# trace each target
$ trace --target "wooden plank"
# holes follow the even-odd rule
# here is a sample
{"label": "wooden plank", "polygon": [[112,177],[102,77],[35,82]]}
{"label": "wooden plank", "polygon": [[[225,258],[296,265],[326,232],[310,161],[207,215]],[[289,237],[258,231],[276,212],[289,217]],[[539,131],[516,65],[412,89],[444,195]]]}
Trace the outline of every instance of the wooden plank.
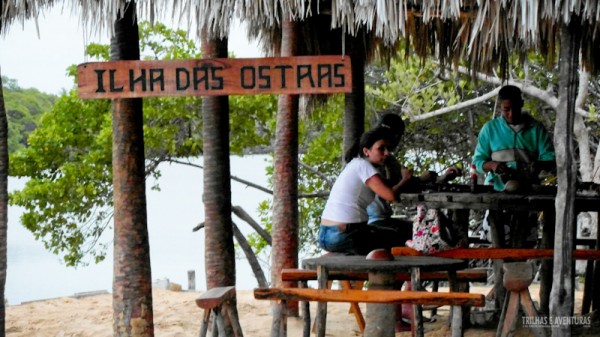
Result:
{"label": "wooden plank", "polygon": [[[553,258],[554,253],[553,249],[502,248],[501,248],[457,248],[433,254],[432,256],[449,258],[466,259],[512,259],[516,260],[539,259],[544,259]],[[573,258],[579,260],[600,260],[600,250],[573,250]],[[392,254],[396,256],[419,256],[423,254],[413,249],[406,247],[392,247]]]}
{"label": "wooden plank", "polygon": [[460,305],[485,306],[485,297],[481,294],[450,292],[452,293],[438,292],[402,291],[398,290],[345,290],[282,288],[255,288],[254,293],[255,299],[264,300],[284,300],[328,302],[353,302],[368,303],[407,304],[438,305]]}
{"label": "wooden plank", "polygon": [[165,61],[128,61],[94,62],[80,64],[77,68],[79,97],[83,99],[152,97],[163,96],[202,96],[264,94],[318,94],[351,92],[352,85],[350,57],[339,55],[307,56],[262,58],[169,60]]}
{"label": "wooden plank", "polygon": [[[284,268],[281,272],[282,281],[310,281],[317,280],[317,272],[313,270],[288,268]],[[474,282],[487,280],[487,272],[485,269],[476,268],[457,271],[457,276],[459,281],[467,281]],[[344,272],[329,272],[328,276],[330,280],[353,280],[368,281],[368,273]],[[437,272],[421,272],[421,279],[428,281],[443,281],[448,280],[448,273],[444,271]],[[410,281],[410,273],[405,272],[403,273],[396,273],[394,278],[398,281]]]}
{"label": "wooden plank", "polygon": [[213,288],[207,291],[200,296],[196,300],[196,304],[201,308],[207,309],[211,309],[216,307],[220,305],[225,301],[235,296],[235,286],[229,286],[227,287],[221,287]]}

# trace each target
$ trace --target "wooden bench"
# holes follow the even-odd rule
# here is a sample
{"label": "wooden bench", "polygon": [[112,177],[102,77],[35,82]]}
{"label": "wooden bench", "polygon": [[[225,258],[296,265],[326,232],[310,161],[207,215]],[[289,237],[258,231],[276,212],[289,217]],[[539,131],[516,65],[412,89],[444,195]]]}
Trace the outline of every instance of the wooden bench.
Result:
{"label": "wooden bench", "polygon": [[[363,282],[368,280],[368,273],[344,272],[330,272],[328,276],[330,280],[339,280],[342,289],[362,289]],[[317,272],[312,270],[289,268],[284,268],[281,272],[282,281],[294,282],[298,282],[300,288],[308,288],[307,282],[317,280]],[[486,269],[481,268],[470,269],[457,271],[457,281],[467,283],[464,291],[468,292],[468,282],[487,282],[488,273]],[[437,282],[448,280],[448,272],[421,272],[421,280],[434,282],[434,291],[437,291]],[[354,314],[358,326],[361,333],[364,332],[365,326],[364,316],[357,302],[350,302],[350,313]],[[310,314],[308,306],[308,302],[304,302],[303,310],[303,315],[305,327],[310,327]],[[397,281],[410,281],[410,273],[407,272],[403,273],[397,273],[395,276]],[[356,287],[352,286],[350,281],[357,281]],[[435,315],[436,305],[432,309],[432,315]]]}
{"label": "wooden bench", "polygon": [[[516,261],[522,261],[532,259],[550,259],[554,258],[554,249],[522,248],[456,248],[434,254],[434,256],[440,257],[464,259],[485,259],[483,260],[494,259]],[[591,261],[596,260],[600,260],[600,250],[594,249],[573,249],[573,260],[586,260]],[[590,278],[594,279],[594,276],[586,273],[586,282],[584,286],[584,303],[582,303],[582,312],[589,311],[590,298],[594,296]],[[391,253],[395,256],[416,256],[423,255],[422,253],[407,247],[393,247]],[[549,303],[549,286],[545,291],[540,293],[540,303]]]}
{"label": "wooden bench", "polygon": [[[195,301],[198,307],[204,309],[204,311],[199,337],[205,337],[207,333],[211,313],[214,315],[212,331],[218,331],[218,336],[243,336],[242,330],[236,315],[232,311],[231,306],[223,304],[229,304],[236,296],[235,286],[229,286],[227,287],[221,287],[213,288],[207,291],[200,296]],[[223,314],[227,315],[231,325],[232,331],[227,331],[227,328],[224,322]],[[225,309],[223,313],[223,308]]]}
{"label": "wooden bench", "polygon": [[[323,302],[339,302],[362,303],[401,304],[434,305],[438,306],[445,305],[450,305],[457,306],[461,305],[476,306],[480,307],[485,305],[485,297],[481,294],[477,294],[457,292],[432,292],[389,290],[364,290],[344,289],[340,290],[324,289],[296,288],[258,288],[254,290],[254,298],[260,300],[276,300],[280,302],[279,308],[285,308],[286,301],[299,301],[308,302],[312,301]],[[283,320],[279,326],[274,325],[274,329],[278,329],[277,333],[270,336],[286,336],[287,329],[285,325],[286,317],[285,313],[282,313]],[[305,329],[304,336],[308,336],[311,333]]]}
{"label": "wooden bench", "polygon": [[[281,273],[282,281],[294,281],[303,282],[317,280],[317,272],[314,270],[288,268],[284,268]],[[474,268],[472,269],[461,270],[457,271],[457,279],[461,282],[487,282],[487,270],[483,268]],[[330,272],[327,277],[331,280],[368,281],[368,273],[342,272]],[[421,272],[421,280],[428,281],[448,281],[448,273],[443,271],[438,272]],[[409,272],[403,273],[396,273],[395,277],[397,281],[410,281],[411,276]]]}

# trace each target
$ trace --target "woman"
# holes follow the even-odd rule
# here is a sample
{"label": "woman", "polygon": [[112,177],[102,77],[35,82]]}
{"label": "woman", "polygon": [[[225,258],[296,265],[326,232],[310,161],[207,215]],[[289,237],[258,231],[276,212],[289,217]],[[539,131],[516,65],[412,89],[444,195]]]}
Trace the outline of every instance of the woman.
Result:
{"label": "woman", "polygon": [[390,229],[367,225],[368,216],[366,210],[368,205],[374,200],[376,195],[387,201],[391,202],[396,200],[399,192],[411,179],[412,175],[408,169],[402,167],[402,178],[398,183],[390,187],[386,183],[378,171],[378,167],[382,166],[390,155],[388,145],[393,135],[388,128],[379,127],[367,132],[362,135],[358,144],[347,152],[346,159],[352,158],[344,168],[334,184],[322,214],[319,238],[319,246],[328,251],[364,255],[377,248],[391,248],[392,246],[403,245],[405,239],[397,237]]}

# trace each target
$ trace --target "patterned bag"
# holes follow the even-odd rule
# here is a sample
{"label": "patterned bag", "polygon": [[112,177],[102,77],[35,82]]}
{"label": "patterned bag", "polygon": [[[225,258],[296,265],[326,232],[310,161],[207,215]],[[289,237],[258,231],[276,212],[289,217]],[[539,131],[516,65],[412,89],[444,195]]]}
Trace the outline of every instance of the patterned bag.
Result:
{"label": "patterned bag", "polygon": [[424,205],[417,205],[417,212],[413,224],[413,239],[406,242],[406,246],[421,252],[426,255],[434,254],[434,253],[450,249],[456,247],[457,236],[454,232],[450,219],[441,211],[437,209],[429,209]]}

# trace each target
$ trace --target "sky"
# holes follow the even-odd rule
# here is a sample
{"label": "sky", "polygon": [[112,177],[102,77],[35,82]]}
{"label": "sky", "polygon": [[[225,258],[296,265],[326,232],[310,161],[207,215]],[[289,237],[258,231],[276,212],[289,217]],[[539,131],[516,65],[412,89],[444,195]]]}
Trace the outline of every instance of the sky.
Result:
{"label": "sky", "polygon": [[[71,15],[69,10],[63,11],[58,5],[49,12],[38,18],[39,36],[38,36],[34,20],[29,20],[23,25],[19,22],[14,22],[5,36],[0,36],[0,71],[2,75],[16,80],[21,88],[35,88],[43,92],[51,94],[60,94],[63,89],[71,89],[74,85],[73,80],[66,75],[68,66],[87,62],[84,53],[84,31],[79,23],[79,19]],[[257,43],[247,40],[245,31],[238,25],[234,25],[229,40],[229,48],[238,58],[255,57],[261,57]],[[109,44],[108,32],[104,32],[103,36],[93,35],[87,41]]]}

